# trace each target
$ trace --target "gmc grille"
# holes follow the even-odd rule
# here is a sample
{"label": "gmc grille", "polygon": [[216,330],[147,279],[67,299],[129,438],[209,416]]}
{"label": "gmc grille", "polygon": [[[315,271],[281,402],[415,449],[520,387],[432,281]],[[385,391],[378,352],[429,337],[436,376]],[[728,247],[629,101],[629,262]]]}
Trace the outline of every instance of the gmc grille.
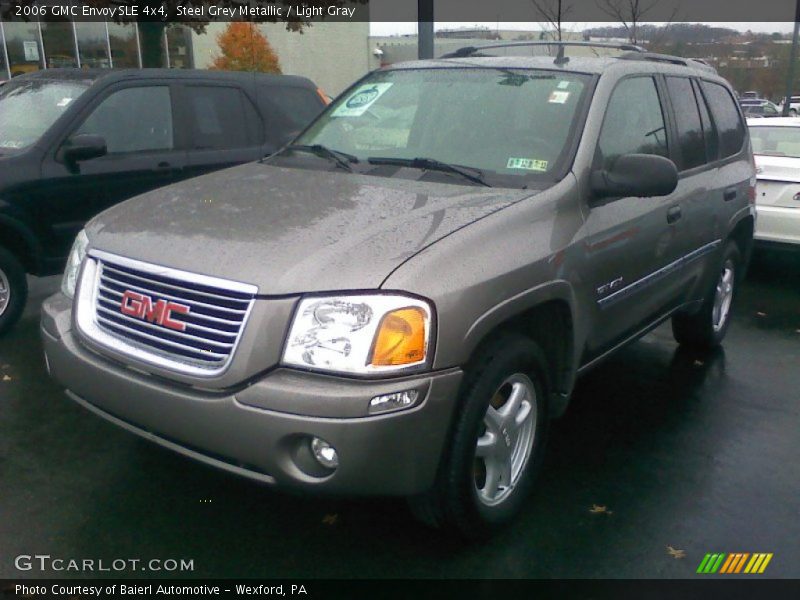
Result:
{"label": "gmc grille", "polygon": [[101,343],[113,340],[112,348],[122,352],[135,355],[159,366],[196,374],[214,375],[225,369],[232,358],[257,292],[255,286],[220,280],[137,262],[95,251],[90,256],[95,268],[92,299],[94,331],[84,332]]}

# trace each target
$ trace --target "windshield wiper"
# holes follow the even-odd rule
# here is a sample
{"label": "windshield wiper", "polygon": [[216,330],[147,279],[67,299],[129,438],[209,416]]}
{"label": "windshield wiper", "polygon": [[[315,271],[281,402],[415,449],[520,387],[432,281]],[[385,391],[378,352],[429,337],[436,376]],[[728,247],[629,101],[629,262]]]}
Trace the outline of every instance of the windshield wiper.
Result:
{"label": "windshield wiper", "polygon": [[483,172],[479,169],[472,167],[467,167],[444,162],[435,159],[419,157],[411,159],[403,158],[381,157],[371,157],[366,160],[371,164],[378,165],[392,165],[409,167],[419,169],[445,172],[457,174],[466,179],[473,182],[488,187],[492,186],[485,181]]}
{"label": "windshield wiper", "polygon": [[319,144],[310,145],[296,144],[292,144],[283,149],[282,152],[289,151],[294,151],[305,152],[334,161],[337,165],[352,173],[352,168],[351,164],[360,162],[356,156],[336,150],[331,149],[326,146]]}

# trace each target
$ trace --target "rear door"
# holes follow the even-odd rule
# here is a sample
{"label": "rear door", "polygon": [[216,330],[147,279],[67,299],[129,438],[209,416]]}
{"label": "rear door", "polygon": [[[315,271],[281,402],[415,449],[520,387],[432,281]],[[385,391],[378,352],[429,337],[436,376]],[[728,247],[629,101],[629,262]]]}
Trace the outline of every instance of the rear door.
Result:
{"label": "rear door", "polygon": [[[76,119],[65,135],[47,154],[42,165],[43,180],[37,209],[51,215],[59,215],[58,221],[52,224],[57,248],[51,249],[55,255],[65,254],[74,237],[86,221],[108,207],[139,194],[175,182],[183,176],[185,154],[175,122],[174,87],[162,81],[134,81],[111,86],[102,92]],[[80,162],[74,169],[60,158],[59,148],[69,137],[79,134],[94,134],[104,137],[108,150],[108,155]]]}
{"label": "rear door", "polygon": [[[748,150],[746,125],[734,97],[727,87],[719,83],[699,79],[697,88],[705,102],[705,106],[711,120],[709,143],[715,159],[712,165],[713,182],[708,194],[708,203],[692,217],[692,221],[701,232],[702,239],[697,240],[696,246],[713,243],[721,245],[728,235],[732,220],[736,213],[746,208],[750,201],[750,187],[753,169]],[[695,264],[695,275],[699,275],[705,261],[701,261]]]}
{"label": "rear door", "polygon": [[696,266],[703,255],[713,252],[718,243],[714,231],[718,205],[722,198],[722,193],[717,184],[718,169],[714,164],[718,157],[718,145],[715,131],[711,123],[708,111],[696,81],[689,77],[671,76],[664,77],[672,108],[676,143],[673,147],[673,159],[679,171],[679,182],[674,194],[680,213],[674,225],[681,225],[676,231],[677,258],[681,261],[682,291],[687,292],[689,286],[697,276]]}
{"label": "rear door", "polygon": [[188,176],[195,176],[215,170],[259,159],[264,155],[264,124],[253,103],[240,87],[226,82],[198,82],[181,85],[180,101],[183,119],[189,133],[186,168]]}

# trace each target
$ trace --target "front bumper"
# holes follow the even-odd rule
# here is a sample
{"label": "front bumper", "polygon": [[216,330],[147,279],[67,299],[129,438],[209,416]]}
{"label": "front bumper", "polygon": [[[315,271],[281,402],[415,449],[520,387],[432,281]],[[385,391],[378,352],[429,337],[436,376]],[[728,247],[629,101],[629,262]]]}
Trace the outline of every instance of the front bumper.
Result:
{"label": "front bumper", "polygon": [[795,244],[800,244],[800,208],[793,208],[757,205],[757,218],[754,236],[756,240],[767,242]]}
{"label": "front bumper", "polygon": [[[81,405],[112,422],[161,445],[211,465],[267,483],[346,494],[411,495],[426,491],[433,485],[463,374],[457,369],[399,379],[362,381],[277,369],[238,389],[216,391],[202,390],[142,373],[85,348],[72,327],[71,302],[60,293],[43,303],[42,334],[48,366],[52,377],[67,389],[67,394]],[[404,389],[417,389],[421,399],[410,409],[381,415],[337,418],[337,402],[342,415],[354,414],[358,406],[364,413],[371,397]],[[307,449],[310,436],[321,437],[338,451],[339,467],[331,473],[318,471]]]}

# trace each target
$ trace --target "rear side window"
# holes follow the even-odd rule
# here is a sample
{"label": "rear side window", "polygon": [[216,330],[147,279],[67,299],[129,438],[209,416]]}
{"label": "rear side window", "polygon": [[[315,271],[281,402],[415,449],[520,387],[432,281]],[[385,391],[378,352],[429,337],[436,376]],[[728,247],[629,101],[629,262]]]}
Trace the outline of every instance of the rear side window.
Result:
{"label": "rear side window", "polygon": [[258,102],[262,106],[270,131],[270,137],[280,137],[290,133],[298,133],[311,123],[322,111],[325,106],[321,98],[314,90],[302,87],[286,86],[259,86],[258,91]]}
{"label": "rear side window", "polygon": [[248,107],[250,112],[255,111],[238,88],[219,86],[198,86],[187,86],[188,102],[192,125],[192,148],[196,150],[218,150],[240,148],[254,145],[248,133]]}
{"label": "rear side window", "polygon": [[173,125],[170,89],[166,86],[145,86],[127,88],[114,92],[102,101],[88,117],[75,134],[96,134],[104,137],[109,154],[167,150],[173,149]]}
{"label": "rear side window", "polygon": [[598,144],[599,159],[603,169],[609,169],[619,156],[632,153],[653,154],[666,157],[668,153],[667,138],[664,118],[655,82],[652,77],[637,77],[622,80],[612,94],[604,120]]}
{"label": "rear side window", "polygon": [[719,146],[717,133],[709,113],[706,102],[701,92],[697,81],[693,81],[692,85],[700,112],[704,141],[705,139],[706,154],[708,162],[713,162],[717,160],[719,151],[718,146]]}
{"label": "rear side window", "polygon": [[680,149],[679,169],[683,170],[690,169],[706,163],[706,149],[700,115],[690,79],[675,77],[666,77],[667,86],[675,113],[678,136],[678,145]]}
{"label": "rear side window", "polygon": [[702,81],[701,86],[708,103],[718,132],[719,142],[719,158],[725,158],[738,153],[742,148],[745,137],[745,129],[734,99],[725,87],[719,84]]}

